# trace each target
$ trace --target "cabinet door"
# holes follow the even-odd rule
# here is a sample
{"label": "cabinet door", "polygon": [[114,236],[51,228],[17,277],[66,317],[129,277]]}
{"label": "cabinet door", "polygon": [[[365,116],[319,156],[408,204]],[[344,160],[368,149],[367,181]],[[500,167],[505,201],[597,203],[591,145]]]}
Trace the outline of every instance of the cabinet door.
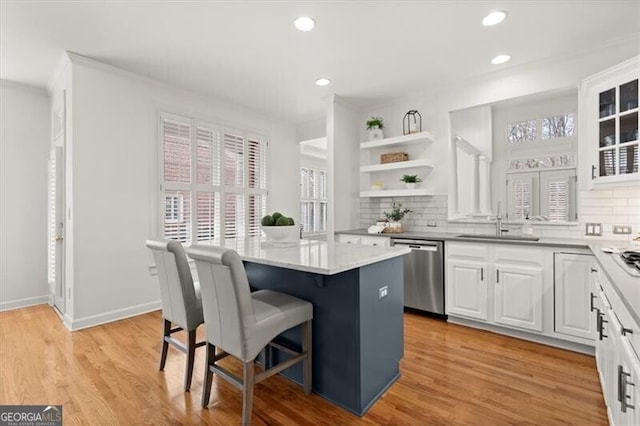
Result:
{"label": "cabinet door", "polygon": [[564,222],[577,220],[576,207],[576,176],[575,169],[569,170],[549,171],[540,173],[540,214],[546,217],[553,222]]}
{"label": "cabinet door", "polygon": [[640,418],[637,412],[640,411],[640,400],[639,391],[637,388],[640,384],[640,373],[639,362],[626,337],[620,337],[620,344],[618,348],[618,353],[616,374],[618,394],[615,403],[612,408],[613,415],[616,425],[638,425]]}
{"label": "cabinet door", "polygon": [[534,331],[542,331],[543,325],[542,287],[543,289],[542,268],[528,265],[519,265],[495,263],[495,285],[494,289],[495,323],[508,325]]}
{"label": "cabinet door", "polygon": [[638,146],[639,110],[638,71],[639,57],[635,57],[585,80],[582,87],[583,104],[581,108],[585,113],[581,124],[582,134],[585,138],[584,149],[588,149],[589,163],[585,162],[591,169],[586,171],[590,179],[587,187],[595,185],[637,181],[639,175],[638,164]]}
{"label": "cabinet door", "polygon": [[523,220],[527,215],[531,217],[539,214],[539,172],[529,172],[527,173],[509,173],[507,176],[507,212],[509,220]]}
{"label": "cabinet door", "polygon": [[555,331],[561,333],[592,340],[595,338],[594,316],[591,311],[592,302],[591,297],[591,281],[592,277],[591,268],[595,258],[590,255],[576,254],[554,253],[554,269],[555,273],[554,282],[555,310]]}
{"label": "cabinet door", "polygon": [[447,301],[447,314],[458,315],[483,320],[488,320],[487,309],[487,263],[478,261],[454,259],[447,260]]}

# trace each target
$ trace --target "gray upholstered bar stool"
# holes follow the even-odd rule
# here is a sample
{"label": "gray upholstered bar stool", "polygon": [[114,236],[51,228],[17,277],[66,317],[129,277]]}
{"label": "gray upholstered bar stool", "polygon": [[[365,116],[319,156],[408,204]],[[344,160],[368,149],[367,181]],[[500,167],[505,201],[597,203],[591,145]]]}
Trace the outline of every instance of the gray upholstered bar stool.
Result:
{"label": "gray upholstered bar stool", "polygon": [[[235,251],[213,246],[192,246],[186,250],[188,255],[195,260],[201,287],[207,339],[207,353],[201,406],[206,407],[209,402],[213,372],[217,374],[243,390],[243,402],[242,425],[250,424],[252,409],[254,385],[300,361],[303,361],[303,384],[305,393],[310,394],[312,387],[312,368],[311,364],[313,307],[311,303],[286,294],[267,290],[261,290],[251,293],[245,269],[240,257]],[[290,359],[262,371],[254,375],[254,362],[257,356],[268,344],[291,355]],[[271,341],[279,334],[298,325],[302,326],[302,350],[299,352]],[[227,370],[215,363],[229,354],[243,361],[243,381],[234,376]],[[224,352],[215,353],[216,346]]]}
{"label": "gray upholstered bar stool", "polygon": [[[185,391],[189,391],[192,379],[193,368],[196,348],[205,345],[205,341],[196,343],[196,330],[198,326],[204,323],[201,298],[198,286],[194,284],[187,258],[180,241],[160,239],[158,240],[146,240],[146,246],[152,251],[157,269],[161,292],[162,311],[164,326],[159,371],[164,370],[169,344],[187,354],[184,384]],[[182,330],[187,331],[188,340],[186,345],[172,337],[171,334]],[[172,323],[179,327],[171,328]]]}

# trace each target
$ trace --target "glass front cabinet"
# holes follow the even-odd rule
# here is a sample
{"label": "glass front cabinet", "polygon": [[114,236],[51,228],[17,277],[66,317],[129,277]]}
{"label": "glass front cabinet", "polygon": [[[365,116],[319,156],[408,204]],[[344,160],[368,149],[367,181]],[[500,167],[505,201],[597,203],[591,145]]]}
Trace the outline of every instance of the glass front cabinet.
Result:
{"label": "glass front cabinet", "polygon": [[608,184],[637,182],[640,178],[638,171],[639,147],[639,91],[638,82],[640,75],[640,60],[636,57],[584,80],[581,89],[581,118],[583,130],[580,143],[583,161],[580,166],[583,172],[588,172],[587,187],[592,187],[601,184]]}

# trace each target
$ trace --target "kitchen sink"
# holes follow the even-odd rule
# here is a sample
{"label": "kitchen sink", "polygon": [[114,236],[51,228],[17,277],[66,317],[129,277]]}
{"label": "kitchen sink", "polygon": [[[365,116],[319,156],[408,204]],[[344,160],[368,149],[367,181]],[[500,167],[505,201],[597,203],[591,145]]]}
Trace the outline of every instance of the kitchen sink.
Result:
{"label": "kitchen sink", "polygon": [[501,240],[520,241],[538,241],[540,237],[516,236],[517,235],[511,236],[505,235],[501,236],[497,236],[493,234],[461,234],[461,235],[456,236],[460,238],[481,239]]}

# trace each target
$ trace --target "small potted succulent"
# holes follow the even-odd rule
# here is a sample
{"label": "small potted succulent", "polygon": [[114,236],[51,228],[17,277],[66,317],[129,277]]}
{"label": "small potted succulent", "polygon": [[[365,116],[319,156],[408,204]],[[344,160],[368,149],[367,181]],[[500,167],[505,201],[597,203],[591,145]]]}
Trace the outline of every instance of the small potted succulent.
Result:
{"label": "small potted succulent", "polygon": [[392,204],[392,208],[391,213],[383,212],[386,218],[389,222],[387,227],[384,232],[393,233],[399,233],[403,232],[401,221],[406,214],[414,212],[410,209],[406,208],[403,209],[403,205],[400,203],[396,204],[394,201]]}
{"label": "small potted succulent", "polygon": [[376,140],[383,139],[384,135],[382,129],[384,128],[383,119],[378,116],[373,116],[368,120],[366,121],[367,129],[369,133],[368,139],[371,141]]}
{"label": "small potted succulent", "polygon": [[422,181],[422,179],[416,175],[403,175],[403,176],[400,180],[405,183],[406,188],[409,189],[415,189],[417,183],[423,182]]}
{"label": "small potted succulent", "polygon": [[298,241],[300,236],[300,229],[295,224],[293,218],[284,215],[278,212],[274,212],[273,214],[264,216],[261,221],[262,231],[265,233],[267,242],[289,242]]}

